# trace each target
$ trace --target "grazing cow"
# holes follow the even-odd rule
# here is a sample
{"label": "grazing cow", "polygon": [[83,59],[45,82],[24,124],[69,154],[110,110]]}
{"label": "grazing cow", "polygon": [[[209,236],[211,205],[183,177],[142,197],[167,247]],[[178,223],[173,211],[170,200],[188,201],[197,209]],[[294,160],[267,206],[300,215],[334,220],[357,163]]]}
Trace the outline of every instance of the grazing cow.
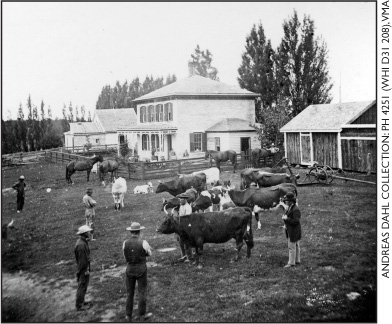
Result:
{"label": "grazing cow", "polygon": [[145,194],[152,193],[153,191],[153,186],[151,182],[146,183],[148,184],[136,186],[134,189],[134,194]]}
{"label": "grazing cow", "polygon": [[167,217],[157,230],[158,233],[167,234],[176,233],[184,240],[186,247],[194,247],[196,250],[196,263],[200,269],[203,263],[202,261],[203,243],[224,243],[228,241],[233,237],[236,241],[237,253],[235,259],[236,262],[239,258],[239,254],[244,242],[247,244],[247,257],[251,257],[251,250],[254,246],[251,222],[252,222],[252,211],[248,208],[234,208],[223,211],[207,213],[195,213],[178,218],[171,215]]}
{"label": "grazing cow", "polygon": [[187,189],[191,189],[192,187],[198,191],[196,192],[200,192],[204,190],[206,183],[206,176],[204,173],[200,173],[195,176],[178,178],[170,181],[164,182],[160,182],[160,181],[155,193],[167,192],[171,194],[172,196],[176,196],[180,194],[185,192]]}
{"label": "grazing cow", "polygon": [[259,187],[269,187],[277,185],[283,183],[295,183],[298,178],[300,177],[299,174],[295,175],[291,175],[284,173],[275,173],[259,172],[256,176],[256,182]]}
{"label": "grazing cow", "polygon": [[8,238],[8,231],[9,229],[13,229],[14,227],[13,222],[14,224],[14,220],[12,218],[12,221],[8,224],[6,224],[2,225],[2,230],[1,235],[2,239],[7,240]]}
{"label": "grazing cow", "polygon": [[120,177],[115,180],[115,181],[112,186],[112,194],[114,201],[115,206],[115,210],[119,211],[122,208],[124,208],[124,195],[126,194],[127,190],[127,186],[126,181],[124,178]]}
{"label": "grazing cow", "polygon": [[[180,208],[180,199],[177,197],[178,195],[175,197],[167,199],[163,198],[162,197],[162,202],[163,202],[161,211],[165,211],[166,215],[167,214],[166,209],[172,209],[176,207]],[[191,204],[197,199],[197,191],[193,188],[192,188],[185,191],[185,194],[189,196],[189,197],[187,200],[188,203]]]}
{"label": "grazing cow", "polygon": [[258,169],[250,168],[243,170],[240,175],[240,189],[242,190],[248,188],[252,182],[257,183],[257,176],[262,173],[266,172],[273,173],[285,173],[289,172],[290,173],[288,169],[286,167],[280,168],[273,168],[265,167],[267,168],[262,168]]}
{"label": "grazing cow", "polygon": [[232,190],[228,191],[229,196],[236,206],[243,207],[248,207],[252,208],[258,225],[257,229],[261,229],[261,225],[258,213],[262,211],[267,210],[276,209],[280,202],[283,197],[289,192],[294,192],[297,196],[297,190],[295,185],[290,183],[286,183],[284,184],[280,184],[276,186],[265,188],[249,188],[243,191],[238,191]]}

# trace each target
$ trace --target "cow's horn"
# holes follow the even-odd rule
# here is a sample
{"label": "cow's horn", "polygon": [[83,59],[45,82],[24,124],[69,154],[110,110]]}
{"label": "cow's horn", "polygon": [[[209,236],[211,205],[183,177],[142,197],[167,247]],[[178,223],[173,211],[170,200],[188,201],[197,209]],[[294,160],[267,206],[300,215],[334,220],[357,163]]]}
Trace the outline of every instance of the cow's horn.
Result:
{"label": "cow's horn", "polygon": [[164,211],[167,216],[168,214],[168,213],[166,209],[166,204],[164,207]]}
{"label": "cow's horn", "polygon": [[6,226],[10,227],[14,225],[13,224],[14,220],[12,218],[12,221]]}
{"label": "cow's horn", "polygon": [[165,198],[162,198],[162,201],[163,203],[166,202]]}

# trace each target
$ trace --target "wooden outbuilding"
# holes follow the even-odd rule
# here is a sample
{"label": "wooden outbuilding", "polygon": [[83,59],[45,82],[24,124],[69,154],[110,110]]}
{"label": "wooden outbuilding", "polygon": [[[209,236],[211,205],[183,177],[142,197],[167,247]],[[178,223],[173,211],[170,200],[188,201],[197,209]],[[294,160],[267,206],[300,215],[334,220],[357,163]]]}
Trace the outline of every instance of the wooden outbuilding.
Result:
{"label": "wooden outbuilding", "polygon": [[321,165],[327,165],[333,168],[340,168],[344,170],[364,172],[376,172],[376,154],[377,150],[376,133],[377,108],[375,100],[371,101],[331,104],[321,104],[309,106],[279,130],[284,133],[284,141],[286,156],[291,164],[311,165],[316,161]]}

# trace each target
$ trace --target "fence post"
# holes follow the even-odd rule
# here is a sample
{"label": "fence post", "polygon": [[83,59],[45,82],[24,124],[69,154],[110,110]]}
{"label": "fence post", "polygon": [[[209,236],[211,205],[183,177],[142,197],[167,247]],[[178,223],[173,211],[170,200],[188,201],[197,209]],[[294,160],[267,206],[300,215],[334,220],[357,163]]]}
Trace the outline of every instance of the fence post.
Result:
{"label": "fence post", "polygon": [[64,153],[62,151],[61,155],[62,153],[62,164],[64,161]]}
{"label": "fence post", "polygon": [[245,152],[241,151],[241,163],[242,169],[245,169],[245,158],[244,153]]}

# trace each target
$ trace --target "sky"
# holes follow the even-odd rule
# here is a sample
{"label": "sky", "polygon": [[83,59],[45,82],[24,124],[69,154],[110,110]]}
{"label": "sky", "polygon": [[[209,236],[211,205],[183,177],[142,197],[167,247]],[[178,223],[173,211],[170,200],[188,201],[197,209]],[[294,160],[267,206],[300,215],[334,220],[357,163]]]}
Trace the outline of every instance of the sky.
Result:
{"label": "sky", "polygon": [[[254,25],[263,24],[266,38],[270,39],[274,50],[278,47],[283,36],[282,25],[296,10],[301,21],[306,13],[315,23],[315,35],[323,38],[329,50],[329,74],[334,84],[332,91],[333,103],[359,101],[376,100],[376,4],[372,2],[274,2],[132,3],[87,2],[83,3],[52,3],[46,2],[22,3],[2,2],[2,119],[15,118],[21,103],[27,116],[27,99],[30,94],[33,105],[40,107],[42,99],[46,108],[50,106],[54,117],[61,117],[64,104],[68,107],[71,101],[73,108],[83,106],[93,114],[98,97],[105,85],[114,86],[117,80],[122,84],[127,80],[131,81],[138,76],[142,82],[148,74],[155,78],[175,74],[179,80],[188,76],[187,64],[197,45],[203,50],[208,49],[213,55],[212,65],[218,69],[220,82],[238,86],[238,70],[245,47],[246,38]],[[338,91],[341,85],[341,97]]]}

